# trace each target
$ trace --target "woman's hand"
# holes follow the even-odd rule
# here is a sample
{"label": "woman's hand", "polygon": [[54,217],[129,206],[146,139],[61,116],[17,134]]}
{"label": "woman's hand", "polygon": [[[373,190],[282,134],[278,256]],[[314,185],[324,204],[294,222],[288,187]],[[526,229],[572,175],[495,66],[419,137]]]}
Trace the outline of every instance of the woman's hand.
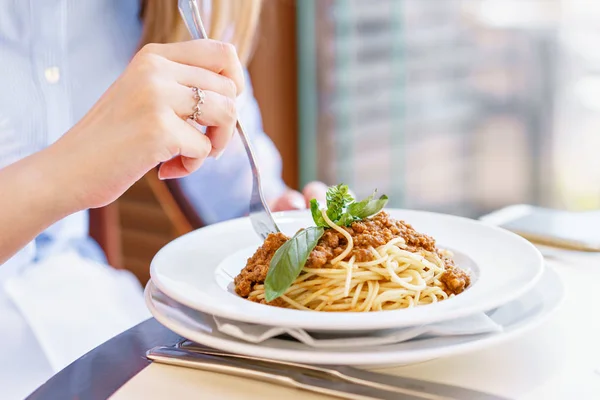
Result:
{"label": "woman's hand", "polygon": [[322,205],[325,201],[327,186],[321,182],[311,182],[304,187],[302,193],[290,189],[281,196],[271,202],[270,206],[272,211],[282,211],[302,209],[309,207],[309,203],[312,198],[317,199]]}
{"label": "woman's hand", "polygon": [[[234,98],[243,90],[243,70],[233,45],[209,40],[198,40],[171,44],[153,44],[145,46],[133,59],[124,72],[83,119],[46,151],[56,161],[53,166],[65,187],[74,188],[74,210],[104,206],[116,199],[147,172],[162,162],[158,175],[163,179],[182,177],[196,170],[208,156],[218,157],[231,138],[237,117]],[[205,136],[185,120],[193,113],[197,102],[191,87],[197,87],[205,92],[205,99],[198,122],[208,128]]]}

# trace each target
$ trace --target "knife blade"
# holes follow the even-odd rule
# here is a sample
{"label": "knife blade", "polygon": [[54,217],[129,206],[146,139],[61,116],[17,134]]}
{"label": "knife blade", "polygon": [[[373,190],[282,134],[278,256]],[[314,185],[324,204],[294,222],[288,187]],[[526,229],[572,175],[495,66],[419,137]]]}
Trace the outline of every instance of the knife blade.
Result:
{"label": "knife blade", "polygon": [[303,364],[269,359],[259,357],[234,354],[210,348],[185,340],[179,343],[178,347],[189,351],[218,356],[265,362],[278,365],[284,368],[322,374],[354,383],[373,387],[408,395],[416,396],[420,399],[437,400],[476,399],[485,400],[508,400],[503,397],[495,395],[461,387],[380,373],[373,372],[347,366],[331,366]]}

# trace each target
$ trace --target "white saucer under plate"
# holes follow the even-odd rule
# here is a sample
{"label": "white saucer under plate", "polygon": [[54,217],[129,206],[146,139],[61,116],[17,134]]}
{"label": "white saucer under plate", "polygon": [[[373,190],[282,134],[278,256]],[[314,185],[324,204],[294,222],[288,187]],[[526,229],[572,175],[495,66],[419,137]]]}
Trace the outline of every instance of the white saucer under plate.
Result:
{"label": "white saucer under plate", "polygon": [[507,340],[523,333],[541,323],[557,308],[564,296],[563,284],[556,272],[548,267],[534,288],[521,297],[487,313],[494,321],[503,327],[503,332],[466,336],[448,336],[413,340],[396,344],[367,347],[326,349],[311,347],[293,340],[276,338],[269,339],[259,344],[254,344],[227,336],[218,331],[211,316],[184,306],[162,301],[163,296],[150,281],[146,288],[145,295],[147,306],[154,317],[167,328],[191,341],[224,351],[251,356],[257,356],[271,359],[303,363],[367,366],[405,365],[458,354],[487,347]]}
{"label": "white saucer under plate", "polygon": [[[387,209],[391,216],[409,222],[417,230],[436,238],[439,246],[449,248],[456,252],[457,264],[472,269],[473,283],[466,291],[450,299],[434,304],[407,309],[365,313],[312,312],[274,307],[249,301],[238,296],[232,290],[233,277],[245,266],[245,261],[261,244],[247,217],[209,226],[187,234],[167,244],[153,259],[150,272],[153,281],[162,292],[182,304],[200,311],[232,320],[254,323],[268,322],[269,325],[302,328],[308,331],[354,331],[395,328],[434,323],[461,317],[495,308],[522,295],[535,285],[543,271],[543,260],[538,250],[526,240],[508,231],[473,220],[459,217],[418,211]],[[292,235],[301,228],[314,225],[309,211],[295,211],[275,214],[276,222],[285,234]]]}

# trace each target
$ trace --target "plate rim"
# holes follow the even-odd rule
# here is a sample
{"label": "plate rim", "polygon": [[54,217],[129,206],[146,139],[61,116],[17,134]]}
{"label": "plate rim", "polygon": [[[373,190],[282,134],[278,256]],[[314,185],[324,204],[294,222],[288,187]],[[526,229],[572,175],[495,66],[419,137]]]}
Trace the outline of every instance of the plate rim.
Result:
{"label": "plate rim", "polygon": [[[536,285],[544,272],[545,267],[542,254],[533,244],[516,234],[500,227],[480,221],[464,217],[427,211],[408,209],[386,208],[385,211],[396,213],[415,213],[432,218],[445,218],[456,219],[468,224],[474,225],[498,232],[519,242],[526,247],[535,255],[537,265],[530,267],[538,269],[528,283],[498,299],[493,298],[488,301],[448,310],[447,301],[423,307],[433,307],[437,310],[446,308],[436,314],[436,318],[432,319],[429,313],[420,313],[409,321],[399,322],[393,318],[393,314],[405,311],[399,310],[379,311],[375,313],[357,313],[368,323],[369,329],[384,329],[446,321],[452,319],[468,316],[474,313],[491,309],[514,300],[530,290]],[[250,224],[248,217],[241,217],[198,229],[181,236],[163,246],[153,258],[150,267],[150,276],[159,290],[174,300],[188,307],[205,313],[217,315],[228,319],[251,323],[256,322],[257,318],[242,311],[215,312],[214,306],[194,301],[165,284],[159,278],[160,274],[157,270],[156,260],[163,251],[179,241],[184,241],[189,236],[204,229],[217,229],[226,225],[235,225],[246,221]],[[356,322],[337,321],[335,317],[330,319],[326,327],[317,319],[306,318],[299,320],[289,317],[285,320],[278,320],[277,325],[284,327],[318,330],[342,331],[358,329]],[[299,218],[307,216],[309,210],[298,210],[273,213],[274,219]],[[299,313],[306,315],[307,311],[284,309],[292,315]],[[372,315],[387,315],[389,318],[379,318]],[[342,315],[345,313],[327,313],[331,315]],[[215,271],[220,264],[214,266]]]}

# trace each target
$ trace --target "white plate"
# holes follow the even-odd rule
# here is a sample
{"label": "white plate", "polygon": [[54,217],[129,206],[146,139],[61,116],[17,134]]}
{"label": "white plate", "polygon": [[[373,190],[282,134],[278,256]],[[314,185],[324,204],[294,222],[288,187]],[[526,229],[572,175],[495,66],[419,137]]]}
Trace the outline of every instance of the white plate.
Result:
{"label": "white plate", "polygon": [[[166,245],[154,258],[151,265],[151,277],[159,289],[173,299],[189,307],[214,315],[238,321],[325,331],[348,330],[353,331],[394,328],[433,323],[460,317],[491,309],[513,300],[533,287],[543,272],[543,262],[539,251],[526,240],[505,230],[466,218],[416,211],[388,209],[393,218],[405,220],[413,225],[416,230],[433,236],[441,247],[450,248],[459,254],[459,263],[465,263],[474,270],[474,282],[465,292],[453,298],[434,304],[409,309],[363,313],[348,313],[314,312],[280,308],[251,302],[238,296],[231,291],[232,278],[244,267],[243,257],[239,258],[239,251],[250,253],[261,244],[248,219],[242,218],[206,227],[183,236]],[[275,214],[276,222],[285,234],[292,235],[299,229],[314,224],[308,210]],[[232,255],[240,261],[237,266],[223,260]]]}
{"label": "white plate", "polygon": [[218,331],[211,316],[181,305],[174,306],[160,300],[163,297],[150,282],[145,291],[146,302],[150,311],[159,322],[176,333],[194,342],[225,351],[239,354],[300,363],[368,366],[405,365],[458,354],[487,347],[508,340],[538,325],[557,308],[564,296],[563,284],[554,270],[547,268],[541,280],[531,291],[513,301],[487,313],[494,321],[503,327],[503,332],[466,336],[448,336],[413,340],[396,344],[368,347],[326,349],[311,347],[296,341],[283,339],[270,339],[259,344],[253,344],[223,334]]}

